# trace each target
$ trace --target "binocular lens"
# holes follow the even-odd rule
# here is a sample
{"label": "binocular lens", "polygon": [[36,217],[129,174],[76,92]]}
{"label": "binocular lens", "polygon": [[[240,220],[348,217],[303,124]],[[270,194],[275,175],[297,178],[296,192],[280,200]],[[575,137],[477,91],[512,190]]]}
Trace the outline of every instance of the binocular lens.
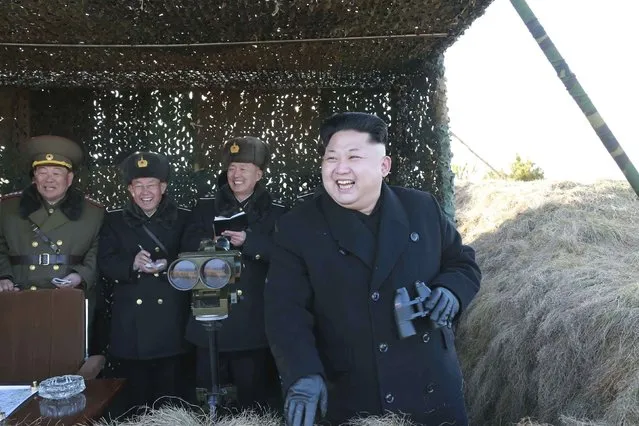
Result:
{"label": "binocular lens", "polygon": [[174,264],[168,271],[168,278],[170,282],[176,289],[184,291],[191,290],[197,283],[199,278],[197,265],[193,262],[188,260],[183,260]]}
{"label": "binocular lens", "polygon": [[228,262],[218,258],[213,258],[205,263],[202,268],[202,278],[206,286],[212,289],[219,289],[225,286],[229,281],[232,275],[232,269]]}

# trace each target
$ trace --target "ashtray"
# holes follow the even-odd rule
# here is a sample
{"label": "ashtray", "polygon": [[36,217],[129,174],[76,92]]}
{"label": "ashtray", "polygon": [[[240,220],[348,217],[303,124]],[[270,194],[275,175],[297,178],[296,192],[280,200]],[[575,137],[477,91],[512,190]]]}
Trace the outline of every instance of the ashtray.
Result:
{"label": "ashtray", "polygon": [[46,379],[40,383],[38,391],[40,397],[47,399],[54,399],[56,400],[69,398],[82,392],[86,388],[84,378],[79,375],[65,375],[61,376],[58,376]]}
{"label": "ashtray", "polygon": [[40,415],[45,417],[58,418],[73,415],[83,411],[86,406],[86,398],[84,394],[80,393],[66,399],[41,399],[39,402]]}

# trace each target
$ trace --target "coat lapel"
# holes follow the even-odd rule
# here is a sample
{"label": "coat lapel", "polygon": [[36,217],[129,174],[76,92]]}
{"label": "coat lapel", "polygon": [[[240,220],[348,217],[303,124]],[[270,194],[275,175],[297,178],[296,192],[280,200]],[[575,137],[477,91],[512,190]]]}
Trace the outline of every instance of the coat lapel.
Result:
{"label": "coat lapel", "polygon": [[375,260],[376,266],[374,270],[371,282],[371,289],[374,290],[379,288],[391,272],[394,266],[406,248],[409,241],[409,221],[405,210],[399,199],[387,185],[383,183],[382,190],[382,201],[379,234],[377,245],[377,251]]}
{"label": "coat lapel", "polygon": [[46,233],[55,229],[69,222],[70,220],[60,209],[56,209],[51,215],[47,215],[46,211],[43,209],[38,210],[38,212],[42,211],[47,216],[40,226],[41,230]]}
{"label": "coat lapel", "polygon": [[332,235],[337,242],[341,249],[356,256],[367,266],[372,269],[375,255],[375,242],[373,236],[366,226],[357,217],[355,213],[341,207],[334,202],[328,194],[323,194],[320,199],[321,205]]}
{"label": "coat lapel", "polygon": [[36,224],[37,225],[41,228],[42,228],[49,218],[49,216],[44,207],[42,207],[32,212],[28,215],[29,220]]}

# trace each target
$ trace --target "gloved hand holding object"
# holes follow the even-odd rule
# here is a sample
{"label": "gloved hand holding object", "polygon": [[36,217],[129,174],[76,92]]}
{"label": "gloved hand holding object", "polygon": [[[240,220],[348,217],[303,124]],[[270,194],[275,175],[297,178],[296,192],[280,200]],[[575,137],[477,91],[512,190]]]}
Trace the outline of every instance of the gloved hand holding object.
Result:
{"label": "gloved hand holding object", "polygon": [[416,334],[416,329],[412,321],[417,318],[429,316],[432,321],[439,327],[448,326],[450,329],[453,320],[459,311],[460,307],[459,299],[448,289],[441,287],[436,287],[432,290],[422,281],[416,281],[414,285],[417,297],[412,300],[406,287],[397,288],[394,303],[394,308],[395,318],[398,329],[399,337],[403,339],[412,336]]}
{"label": "gloved hand holding object", "polygon": [[424,310],[430,313],[431,320],[440,326],[451,326],[453,320],[459,311],[460,307],[460,303],[456,296],[449,290],[443,287],[435,287],[430,294],[424,303]]}
{"label": "gloved hand holding object", "polygon": [[310,375],[298,379],[288,390],[286,397],[284,409],[284,413],[288,426],[313,426],[317,409],[319,404],[320,412],[322,417],[326,415],[327,409],[327,389],[323,379],[320,375]]}

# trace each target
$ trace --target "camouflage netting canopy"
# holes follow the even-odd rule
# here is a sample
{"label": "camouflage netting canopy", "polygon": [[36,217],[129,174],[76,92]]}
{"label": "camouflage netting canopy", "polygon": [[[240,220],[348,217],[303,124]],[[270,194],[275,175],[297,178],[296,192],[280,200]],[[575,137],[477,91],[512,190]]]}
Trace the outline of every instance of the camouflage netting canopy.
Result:
{"label": "camouflage netting canopy", "polygon": [[[0,85],[39,87],[133,87],[172,88],[199,87],[247,88],[254,87],[374,87],[391,83],[394,75],[416,70],[427,57],[439,55],[484,10],[491,0],[303,0],[245,0],[223,1],[179,0],[170,1],[146,0],[101,1],[97,0],[10,0],[0,2]],[[80,47],[94,44],[101,47]]]}
{"label": "camouflage netting canopy", "polygon": [[349,110],[369,111],[390,123],[390,155],[394,158],[390,183],[432,191],[452,216],[452,181],[442,52],[481,14],[492,0],[304,0],[168,1],[150,0],[6,0],[0,4],[0,193],[21,188],[28,178],[19,147],[31,135],[47,133],[60,134],[84,143],[89,161],[79,180],[96,199],[111,207],[121,204],[126,194],[117,177],[117,164],[134,150],[154,150],[168,154],[175,168],[175,179],[170,188],[181,204],[192,205],[195,196],[213,189],[220,166],[219,148],[227,137],[252,134],[270,143],[274,157],[266,174],[270,188],[280,200],[288,201],[319,184],[319,162],[315,151],[319,122],[329,114]]}

